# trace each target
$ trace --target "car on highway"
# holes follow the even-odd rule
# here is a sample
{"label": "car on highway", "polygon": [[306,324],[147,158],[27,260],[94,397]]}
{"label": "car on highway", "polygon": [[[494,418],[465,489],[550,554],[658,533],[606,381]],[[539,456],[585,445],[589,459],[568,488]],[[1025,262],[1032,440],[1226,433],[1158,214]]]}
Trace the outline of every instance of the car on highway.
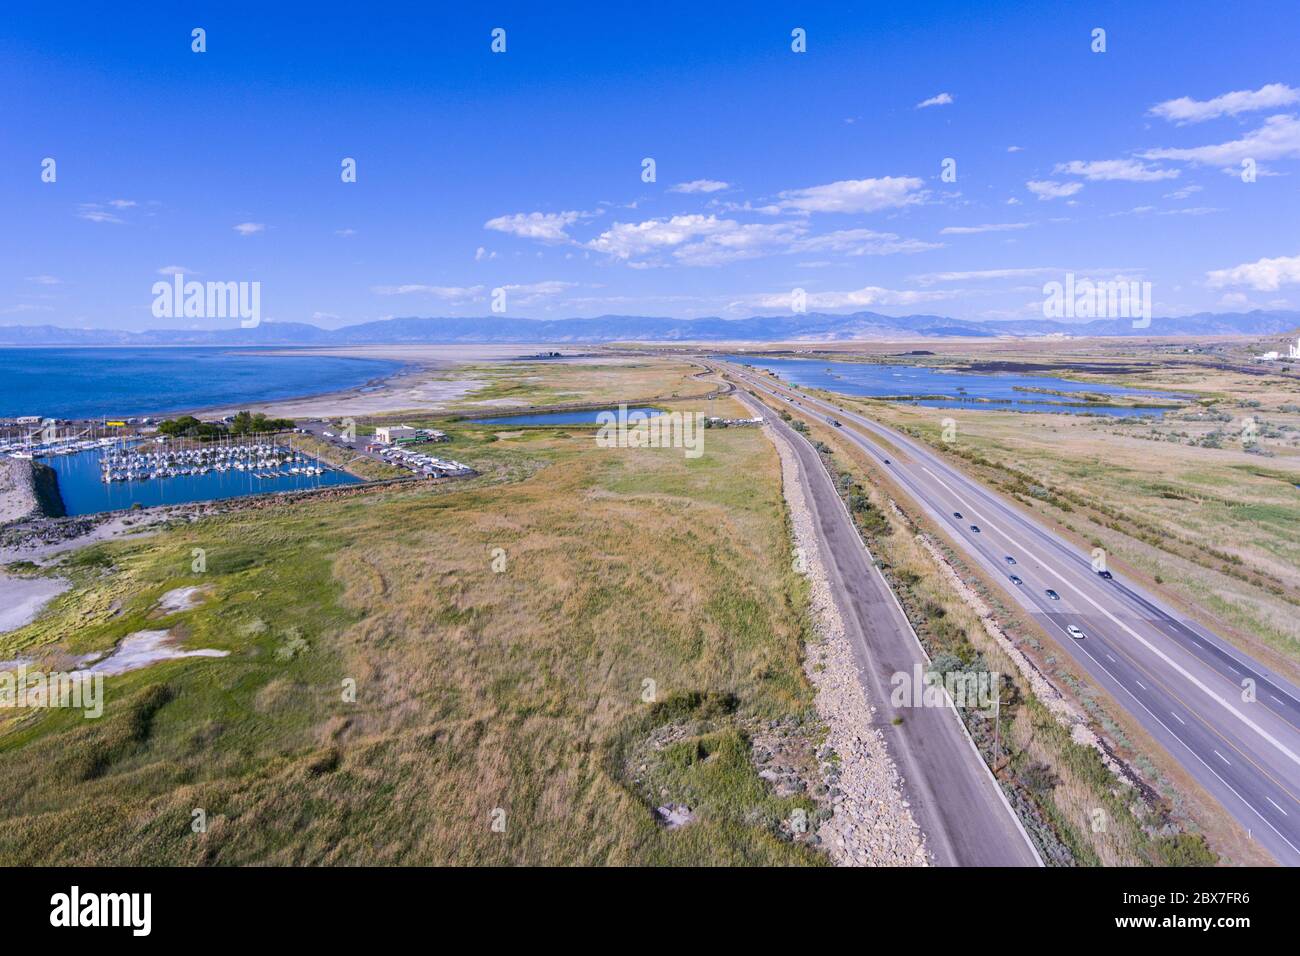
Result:
{"label": "car on highway", "polygon": [[1067,633],[1075,640],[1083,640],[1086,636],[1082,630],[1075,625],[1071,624],[1067,626]]}
{"label": "car on highway", "polygon": [[1020,586],[1024,584],[1021,578],[1014,574],[1010,575],[1010,579],[1015,585]]}
{"label": "car on highway", "polygon": [[981,529],[978,525],[972,524],[969,529],[974,533],[980,533]]}
{"label": "car on highway", "polygon": [[962,512],[953,512],[953,517],[959,520],[963,518]]}
{"label": "car on highway", "polygon": [[838,428],[842,426],[840,422],[832,418],[827,417],[827,422],[834,426]]}
{"label": "car on highway", "polygon": [[1052,589],[1046,589],[1046,594],[1051,600],[1060,601],[1060,596],[1056,591]]}
{"label": "car on highway", "polygon": [[1112,573],[1107,570],[1102,570],[1098,571],[1099,576],[1107,580],[1111,580],[1113,577]]}
{"label": "car on highway", "polygon": [[890,459],[886,458],[882,461],[887,465],[891,464],[891,463]]}
{"label": "car on highway", "polygon": [[1006,556],[1005,560],[1008,565],[1014,566],[1018,563],[1015,558],[1011,556]]}

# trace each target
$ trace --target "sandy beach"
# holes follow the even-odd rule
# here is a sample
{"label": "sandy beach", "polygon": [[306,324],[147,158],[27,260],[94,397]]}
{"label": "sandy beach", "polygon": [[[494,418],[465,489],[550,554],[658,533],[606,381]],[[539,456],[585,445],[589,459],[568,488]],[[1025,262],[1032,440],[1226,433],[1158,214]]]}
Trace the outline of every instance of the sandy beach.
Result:
{"label": "sandy beach", "polygon": [[242,403],[237,407],[202,409],[203,416],[228,415],[244,410],[285,418],[322,418],[359,417],[406,411],[439,411],[487,383],[456,372],[457,367],[483,361],[525,360],[540,353],[558,352],[564,355],[577,355],[577,349],[512,344],[508,345],[388,345],[268,350],[267,354],[333,356],[404,362],[405,366],[393,375],[349,390],[259,403]]}
{"label": "sandy beach", "polygon": [[362,418],[368,415],[384,415],[392,412],[441,411],[488,383],[477,378],[460,376],[455,368],[479,362],[527,362],[545,355],[547,362],[638,362],[635,355],[593,355],[593,349],[547,345],[371,345],[300,349],[268,350],[268,355],[330,355],[336,358],[375,359],[405,363],[397,372],[353,389],[266,402],[245,402],[236,407],[204,408],[194,415],[233,415],[239,411],[263,412],[273,418],[312,419]]}

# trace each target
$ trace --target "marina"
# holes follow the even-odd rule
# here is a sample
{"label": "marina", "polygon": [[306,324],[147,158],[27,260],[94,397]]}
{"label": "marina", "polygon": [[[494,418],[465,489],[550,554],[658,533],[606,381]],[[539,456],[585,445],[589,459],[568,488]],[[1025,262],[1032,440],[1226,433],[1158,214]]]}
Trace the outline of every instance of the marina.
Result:
{"label": "marina", "polygon": [[148,480],[205,475],[211,472],[241,471],[261,480],[292,476],[320,476],[331,469],[285,444],[270,442],[252,442],[248,443],[201,445],[186,447],[169,446],[156,451],[138,447],[115,446],[102,450],[100,460],[102,482]]}
{"label": "marina", "polygon": [[281,434],[228,438],[210,442],[154,436],[101,436],[92,431],[59,430],[32,431],[0,442],[0,455],[39,462],[53,470],[65,513],[74,516],[128,508],[191,503],[272,492],[295,491],[360,483],[360,479],[294,447],[292,437]]}

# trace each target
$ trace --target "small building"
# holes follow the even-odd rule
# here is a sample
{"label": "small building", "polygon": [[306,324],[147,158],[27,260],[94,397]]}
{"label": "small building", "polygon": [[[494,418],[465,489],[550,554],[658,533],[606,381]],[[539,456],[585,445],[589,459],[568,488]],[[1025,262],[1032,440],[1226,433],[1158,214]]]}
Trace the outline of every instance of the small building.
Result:
{"label": "small building", "polygon": [[413,438],[417,436],[417,429],[409,426],[380,426],[375,429],[374,437],[376,441],[385,444],[393,444],[400,439]]}

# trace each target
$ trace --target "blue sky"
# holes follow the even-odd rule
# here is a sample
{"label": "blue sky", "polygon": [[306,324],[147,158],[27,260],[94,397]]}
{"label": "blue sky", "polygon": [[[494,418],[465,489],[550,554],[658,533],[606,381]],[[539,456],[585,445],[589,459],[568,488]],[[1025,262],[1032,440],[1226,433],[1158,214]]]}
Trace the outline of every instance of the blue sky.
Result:
{"label": "blue sky", "polygon": [[[590,11],[575,4],[486,4],[471,14],[416,4],[119,4],[29,5],[0,31],[0,209],[0,323],[143,329],[233,322],[154,319],[152,284],[177,268],[198,281],[260,281],[264,317],[331,327],[392,316],[487,315],[492,289],[505,288],[508,315],[534,317],[613,314],[734,317],[789,310],[791,289],[806,289],[810,310],[938,313],[964,318],[1041,317],[1042,283],[1077,276],[1150,280],[1156,314],[1300,307],[1300,20],[1294,3],[1179,3],[653,4]],[[342,158],[357,160],[357,183],[340,182]],[[191,52],[192,28],[206,29],[207,53]],[[506,29],[506,53],[489,50],[494,27]],[[791,51],[793,28],[806,29],[807,53]],[[1242,182],[1241,158],[1256,159],[1256,181]],[[1095,27],[1106,29],[1106,53],[1090,51]],[[56,160],[56,182],[40,181],[45,157]],[[656,160],[656,182],[641,181],[645,157]],[[956,160],[956,182],[940,178],[947,158]]]}

